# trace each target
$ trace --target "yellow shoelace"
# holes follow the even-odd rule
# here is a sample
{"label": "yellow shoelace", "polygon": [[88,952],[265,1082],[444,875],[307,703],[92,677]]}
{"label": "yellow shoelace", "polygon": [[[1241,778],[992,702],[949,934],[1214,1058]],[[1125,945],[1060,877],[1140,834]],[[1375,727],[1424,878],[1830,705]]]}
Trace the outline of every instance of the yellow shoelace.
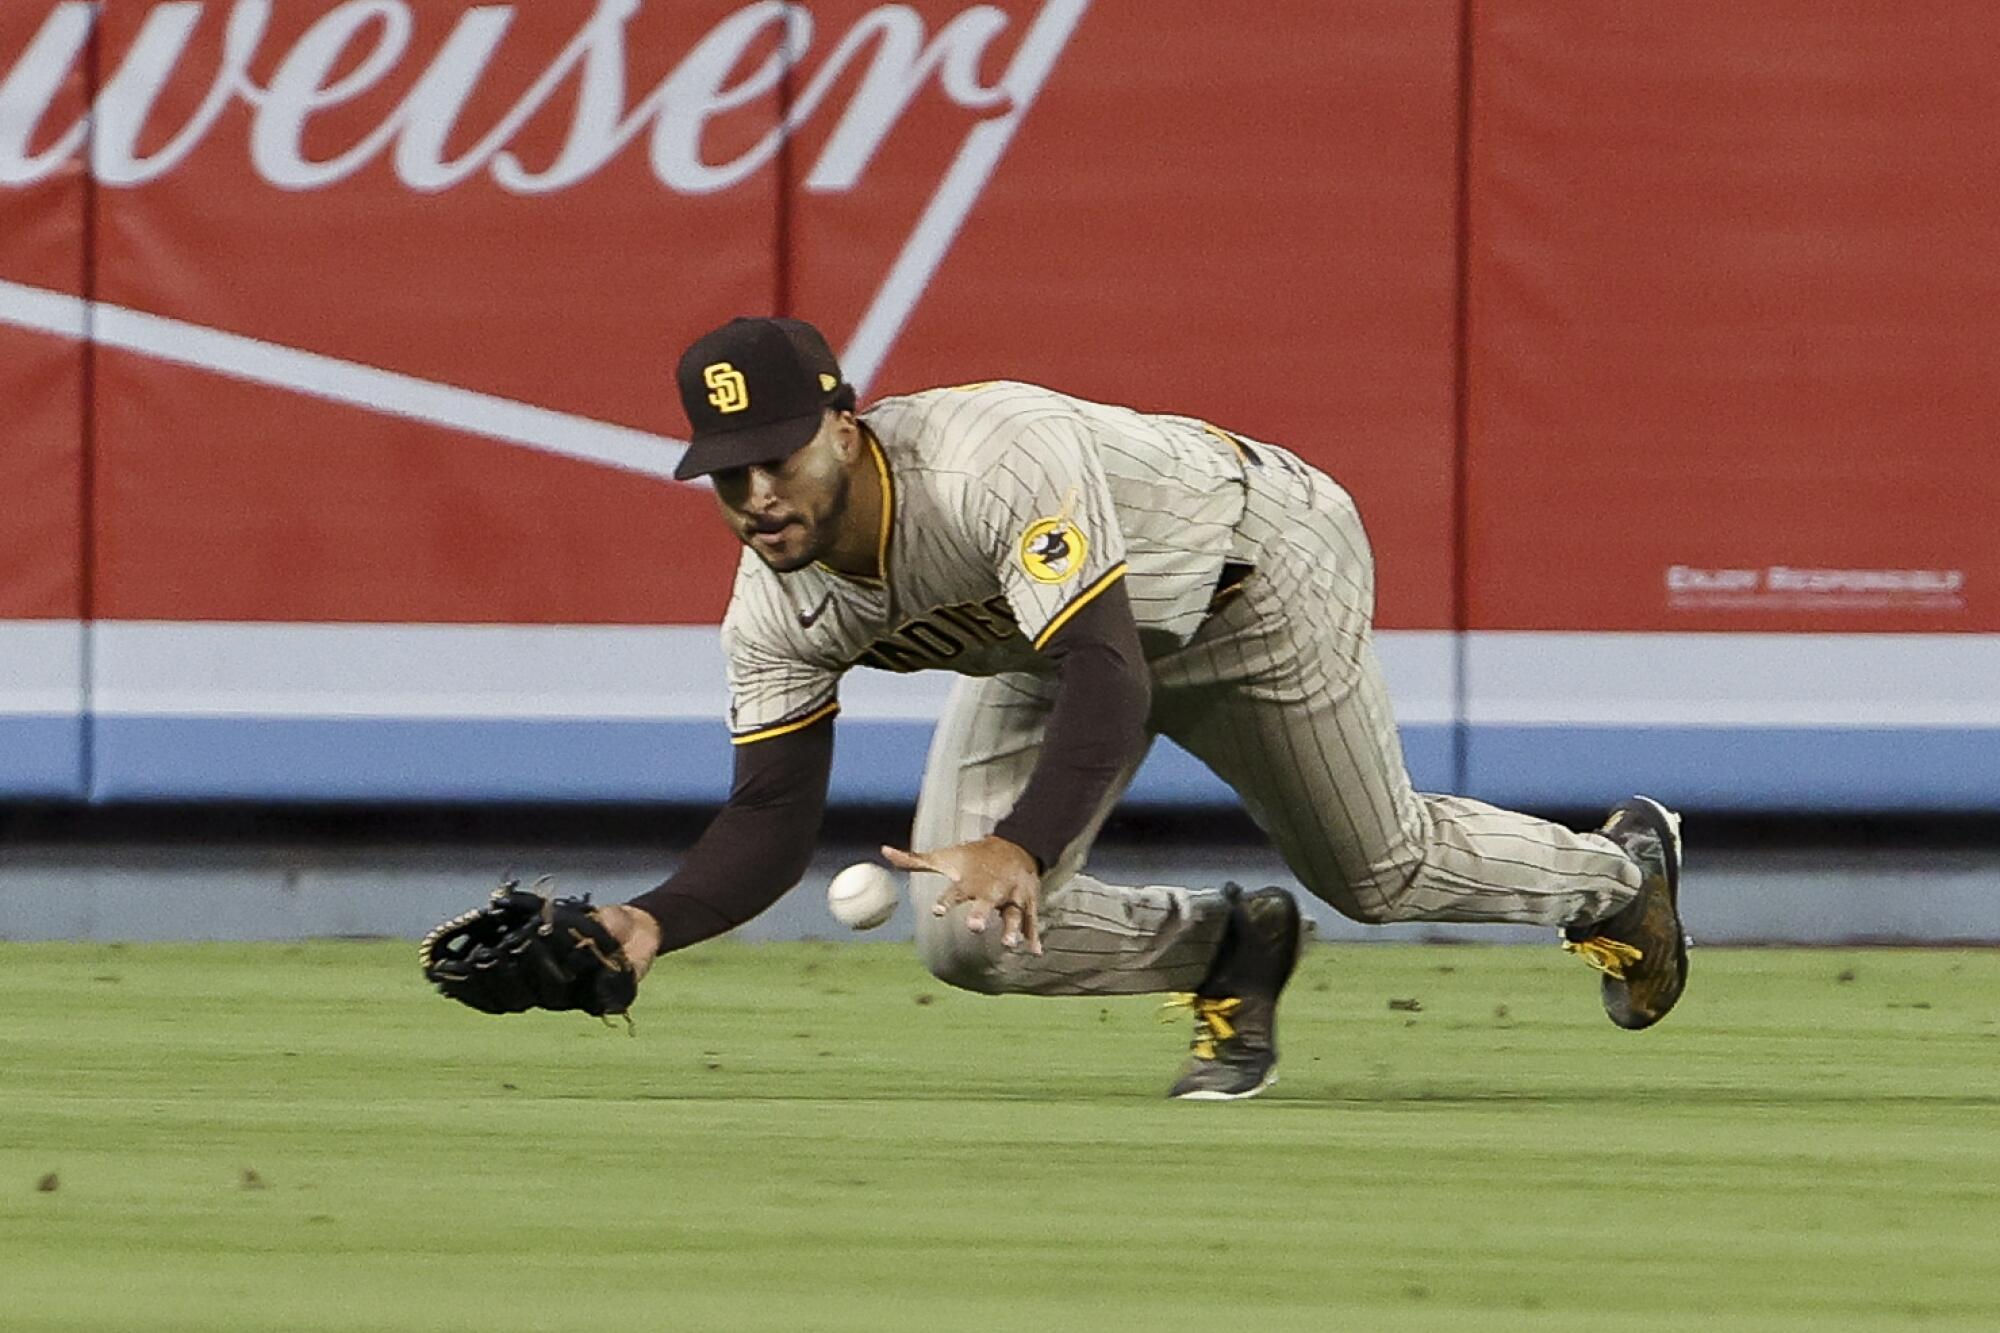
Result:
{"label": "yellow shoelace", "polygon": [[1562,946],[1565,951],[1578,955],[1592,967],[1618,980],[1626,980],[1626,967],[1639,961],[1643,956],[1642,951],[1635,946],[1604,936],[1596,936],[1583,940],[1565,940]]}
{"label": "yellow shoelace", "polygon": [[1191,1049],[1195,1059],[1214,1060],[1216,1053],[1216,1042],[1230,1039],[1236,1035],[1236,1026],[1230,1019],[1242,1003],[1238,997],[1210,998],[1188,993],[1178,993],[1169,997],[1162,1006],[1164,1021],[1172,1021],[1175,1015],[1169,1011],[1184,1009],[1193,1011],[1195,1029]]}

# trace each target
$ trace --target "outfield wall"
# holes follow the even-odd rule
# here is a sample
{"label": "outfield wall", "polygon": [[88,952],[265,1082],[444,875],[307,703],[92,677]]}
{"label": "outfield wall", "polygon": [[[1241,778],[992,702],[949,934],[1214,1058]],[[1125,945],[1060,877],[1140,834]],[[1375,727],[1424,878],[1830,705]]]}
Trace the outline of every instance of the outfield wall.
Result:
{"label": "outfield wall", "polygon": [[[1802,0],[1616,8],[1565,0],[1274,0],[1255,6],[1055,0],[978,4],[354,0],[23,3],[0,6],[0,797],[69,800],[713,800],[727,785],[716,632],[736,550],[701,491],[669,480],[683,426],[668,377],[680,345],[730,314],[784,310],[821,323],[865,395],[1004,376],[1211,420],[1298,448],[1358,494],[1380,554],[1382,648],[1418,781],[1517,802],[1570,806],[1640,785],[1688,805],[1750,809],[2000,809],[2000,362],[2000,128],[1989,65],[2000,14],[1983,0],[1832,9]],[[855,672],[844,689],[837,799],[907,797],[946,680]],[[1159,755],[1138,786],[1142,800],[1226,800],[1184,755]]]}

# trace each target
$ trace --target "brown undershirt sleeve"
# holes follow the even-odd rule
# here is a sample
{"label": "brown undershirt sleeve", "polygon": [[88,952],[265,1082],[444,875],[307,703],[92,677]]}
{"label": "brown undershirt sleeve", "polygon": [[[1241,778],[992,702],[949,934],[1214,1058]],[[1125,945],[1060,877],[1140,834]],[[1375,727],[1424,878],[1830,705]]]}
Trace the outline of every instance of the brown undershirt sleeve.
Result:
{"label": "brown undershirt sleeve", "polygon": [[1041,751],[1024,792],[1009,815],[994,829],[995,834],[1024,848],[1045,871],[1085,828],[1126,763],[1144,747],[1151,685],[1129,601],[1121,578],[1080,609],[1043,645],[1042,653],[1057,663],[1060,684]]}
{"label": "brown undershirt sleeve", "polygon": [[763,912],[799,881],[809,864],[822,821],[833,753],[833,718],[828,717],[795,732],[735,746],[733,787],[727,802],[700,836],[670,879],[630,902],[660,920],[662,953],[678,950],[732,929]]}

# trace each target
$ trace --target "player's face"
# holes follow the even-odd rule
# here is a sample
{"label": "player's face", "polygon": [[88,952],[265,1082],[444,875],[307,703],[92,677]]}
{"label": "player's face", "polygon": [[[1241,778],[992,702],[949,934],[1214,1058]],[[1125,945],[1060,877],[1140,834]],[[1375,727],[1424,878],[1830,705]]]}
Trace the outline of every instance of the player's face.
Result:
{"label": "player's face", "polygon": [[851,419],[829,411],[813,439],[782,461],[719,471],[710,476],[723,515],[739,539],[778,573],[799,570],[823,557],[836,540],[847,509],[849,490],[849,455],[854,452]]}

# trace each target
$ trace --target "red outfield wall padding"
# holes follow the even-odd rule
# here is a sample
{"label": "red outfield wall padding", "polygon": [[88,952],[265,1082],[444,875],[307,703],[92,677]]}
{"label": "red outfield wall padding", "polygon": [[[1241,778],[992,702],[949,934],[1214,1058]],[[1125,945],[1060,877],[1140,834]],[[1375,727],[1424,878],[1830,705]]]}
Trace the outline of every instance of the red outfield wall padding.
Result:
{"label": "red outfield wall padding", "polygon": [[2000,412],[2000,248],[1993,243],[2000,186],[2000,98],[1992,72],[2000,14],[1987,0],[1935,0],[1892,7],[1704,0],[1603,11],[1564,0],[1475,5],[1471,210],[1470,629],[1980,631],[2000,630],[2000,482],[1992,426]]}
{"label": "red outfield wall padding", "polygon": [[[33,91],[48,113],[32,126],[0,113],[0,427],[0,497],[4,497],[5,521],[0,523],[0,620],[81,618],[81,512],[83,368],[81,295],[84,279],[83,225],[86,191],[81,163],[74,157],[87,100],[82,68],[39,68]],[[3,53],[26,49],[44,18],[29,5],[0,8],[0,80],[10,64]],[[23,97],[32,90],[23,79],[10,84]]]}
{"label": "red outfield wall padding", "polygon": [[[1392,627],[1447,628],[1452,608],[1451,484],[1457,5],[1396,0],[1285,0],[1244,9],[1174,0],[1139,6],[1053,1],[1004,5],[1012,23],[993,37],[971,88],[932,81],[853,189],[840,188],[832,119],[808,117],[793,158],[793,308],[828,323],[838,345],[880,346],[862,321],[897,299],[883,288],[893,262],[951,224],[958,190],[965,222],[872,380],[880,392],[1008,376],[1155,410],[1194,413],[1297,449],[1357,491],[1381,556],[1381,618]],[[813,7],[828,28],[888,20],[884,7],[844,0]],[[980,175],[979,148],[1032,96],[996,166]],[[963,31],[970,6],[918,5],[931,33]]]}
{"label": "red outfield wall padding", "polygon": [[[87,95],[84,70],[44,62],[31,79],[8,78],[8,52],[27,48],[43,17],[24,5],[0,6],[0,798],[76,798],[85,794],[83,621],[85,596],[83,518],[85,461],[83,305],[87,185],[73,150],[82,141]],[[19,111],[31,99],[46,113],[30,122]]]}
{"label": "red outfield wall padding", "polygon": [[[181,321],[192,331],[140,326],[144,346],[107,351],[101,371],[100,606],[116,618],[339,621],[700,622],[718,618],[736,553],[706,493],[661,480],[682,424],[672,385],[674,358],[690,331],[776,299],[777,172],[769,167],[725,184],[712,165],[750,154],[776,123],[782,79],[775,32],[749,29],[732,3],[650,5],[630,15],[582,0],[477,7],[450,0],[281,6],[116,6],[104,14],[104,68],[164,67],[160,97],[114,99],[132,131],[101,147],[101,298],[117,307]],[[625,455],[639,471],[578,456]]]}
{"label": "red outfield wall padding", "polygon": [[[342,0],[278,7],[216,3],[103,7],[101,26],[99,289],[117,321],[100,373],[99,610],[121,619],[706,623],[718,617],[735,554],[702,493],[575,456],[684,429],[670,381],[674,353],[691,335],[731,314],[784,308],[824,322],[872,392],[1012,374],[1146,407],[1194,412],[1301,449],[1360,492],[1383,552],[1386,623],[1448,625],[1455,8],[1371,0],[1268,6],[1251,23],[1184,0],[1137,9],[1075,0],[779,6],[721,2],[630,7],[571,0],[475,7],[458,0]],[[569,415],[526,422],[537,444],[499,443],[527,410]]]}

